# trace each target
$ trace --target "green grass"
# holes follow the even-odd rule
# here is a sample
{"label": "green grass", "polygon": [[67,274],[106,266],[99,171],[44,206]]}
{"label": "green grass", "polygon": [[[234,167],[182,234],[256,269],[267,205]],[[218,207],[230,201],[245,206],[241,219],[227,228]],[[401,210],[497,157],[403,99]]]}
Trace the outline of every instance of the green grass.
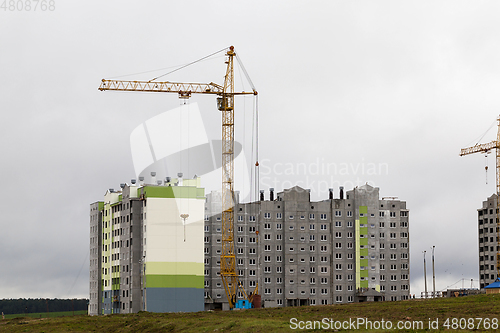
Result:
{"label": "green grass", "polygon": [[58,317],[77,315],[85,315],[87,314],[87,310],[83,310],[79,311],[51,312],[47,313],[47,312],[36,313],[20,314],[5,314],[5,319],[10,319],[22,317],[37,318]]}
{"label": "green grass", "polygon": [[[31,318],[20,318],[0,320],[0,332],[145,332],[267,332],[290,332],[290,318],[296,318],[300,321],[320,321],[324,318],[331,318],[336,321],[346,321],[362,318],[373,321],[391,321],[395,326],[398,321],[421,321],[424,325],[424,331],[433,331],[428,329],[429,318],[433,320],[439,319],[439,330],[444,330],[443,324],[447,318],[489,318],[490,322],[494,318],[500,318],[500,295],[479,295],[458,298],[427,300],[414,300],[394,302],[366,303],[361,303],[325,306],[245,310],[239,311],[158,314],[145,312],[137,314],[100,316],[91,317],[86,315],[39,319]],[[496,331],[491,328],[486,330],[483,325],[476,329],[477,320],[474,320],[474,329],[456,330],[460,332],[479,331]],[[385,331],[402,332],[414,332],[414,330],[399,330],[395,328],[391,330],[355,330],[359,332],[381,332]],[[318,329],[316,331],[335,331],[337,330]],[[295,330],[293,331],[309,332],[315,330]]]}

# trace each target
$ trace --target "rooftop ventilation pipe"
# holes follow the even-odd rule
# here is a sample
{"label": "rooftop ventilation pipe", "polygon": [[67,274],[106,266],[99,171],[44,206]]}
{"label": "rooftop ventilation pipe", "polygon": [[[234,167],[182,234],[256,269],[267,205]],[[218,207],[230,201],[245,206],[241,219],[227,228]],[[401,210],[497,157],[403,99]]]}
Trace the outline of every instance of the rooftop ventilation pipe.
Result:
{"label": "rooftop ventilation pipe", "polygon": [[183,174],[184,173],[180,172],[177,174],[178,178],[178,186],[182,186],[183,185],[183,181],[182,176],[183,178]]}
{"label": "rooftop ventilation pipe", "polygon": [[260,190],[260,201],[264,201],[264,190]]}
{"label": "rooftop ventilation pipe", "polygon": [[340,191],[340,199],[344,199],[344,187],[342,186],[339,187]]}
{"label": "rooftop ventilation pipe", "polygon": [[270,189],[270,201],[274,201],[274,188],[270,188],[269,191]]}
{"label": "rooftop ventilation pipe", "polygon": [[153,184],[153,186],[156,182],[156,172],[151,172],[151,184]]}
{"label": "rooftop ventilation pipe", "polygon": [[329,191],[329,199],[332,200],[334,199],[333,188],[330,188]]}
{"label": "rooftop ventilation pipe", "polygon": [[136,184],[136,179],[131,179],[131,184],[134,185]]}

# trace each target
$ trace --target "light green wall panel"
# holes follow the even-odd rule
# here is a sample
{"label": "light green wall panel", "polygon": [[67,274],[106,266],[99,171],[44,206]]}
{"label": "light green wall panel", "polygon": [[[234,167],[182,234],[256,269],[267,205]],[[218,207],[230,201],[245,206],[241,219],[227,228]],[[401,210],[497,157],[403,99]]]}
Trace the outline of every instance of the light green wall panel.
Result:
{"label": "light green wall panel", "polygon": [[204,263],[184,262],[147,262],[146,269],[146,275],[192,275],[204,276]]}

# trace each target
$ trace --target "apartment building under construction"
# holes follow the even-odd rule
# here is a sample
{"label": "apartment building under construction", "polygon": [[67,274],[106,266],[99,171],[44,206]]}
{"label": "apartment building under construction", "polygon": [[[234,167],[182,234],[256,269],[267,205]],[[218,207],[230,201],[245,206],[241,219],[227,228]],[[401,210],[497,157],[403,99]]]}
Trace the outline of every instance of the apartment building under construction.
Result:
{"label": "apartment building under construction", "polygon": [[[310,191],[297,186],[279,193],[269,192],[257,202],[240,203],[236,192],[234,230],[236,270],[246,291],[251,293],[256,286],[264,307],[334,304],[365,301],[402,300],[409,298],[409,213],[405,202],[392,198],[379,198],[379,189],[365,184],[346,192],[341,188],[337,199],[332,191],[324,201],[310,201]],[[163,312],[194,311],[229,308],[219,270],[222,241],[221,201],[219,192],[212,192],[205,197],[198,179],[183,179],[181,175],[178,179],[153,180],[146,184],[123,184],[119,191],[107,190],[103,200],[90,205],[90,291],[89,314],[134,313],[140,311]]]}

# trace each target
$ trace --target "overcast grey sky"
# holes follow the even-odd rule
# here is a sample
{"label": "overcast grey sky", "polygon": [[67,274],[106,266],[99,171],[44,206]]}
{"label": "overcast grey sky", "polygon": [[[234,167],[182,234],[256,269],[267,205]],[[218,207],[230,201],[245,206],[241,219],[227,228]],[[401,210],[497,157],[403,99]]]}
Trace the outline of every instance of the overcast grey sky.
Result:
{"label": "overcast grey sky", "polygon": [[[410,208],[411,294],[423,291],[422,252],[436,246],[437,289],[444,289],[462,278],[478,287],[477,209],[495,190],[494,158],[490,155],[488,181],[485,185],[485,158],[479,154],[459,158],[460,148],[472,145],[492,124],[500,112],[500,38],[500,3],[491,1],[71,1],[54,0],[55,10],[0,8],[0,88],[2,120],[1,140],[3,189],[0,194],[2,209],[0,240],[0,298],[35,297],[88,297],[89,203],[102,199],[105,191],[135,177],[129,141],[132,130],[151,117],[179,106],[176,95],[98,92],[100,79],[185,64],[233,44],[259,92],[261,183],[262,189],[298,184],[312,189],[313,200],[327,199],[327,192],[319,186],[322,181],[334,186],[338,197],[338,185],[368,182],[380,188],[381,196],[398,196]],[[204,62],[199,71],[176,74],[174,80],[222,83],[224,66],[222,58]],[[218,134],[219,114],[211,97],[201,96],[193,98],[206,118],[217,119],[210,131]],[[338,171],[314,172],[315,165],[338,165]],[[302,163],[309,167],[306,173],[296,169],[288,175],[283,170]],[[497,129],[494,125],[481,142],[494,141]],[[378,173],[367,172],[371,165],[384,166]],[[348,167],[347,172],[339,172],[341,166]]]}

